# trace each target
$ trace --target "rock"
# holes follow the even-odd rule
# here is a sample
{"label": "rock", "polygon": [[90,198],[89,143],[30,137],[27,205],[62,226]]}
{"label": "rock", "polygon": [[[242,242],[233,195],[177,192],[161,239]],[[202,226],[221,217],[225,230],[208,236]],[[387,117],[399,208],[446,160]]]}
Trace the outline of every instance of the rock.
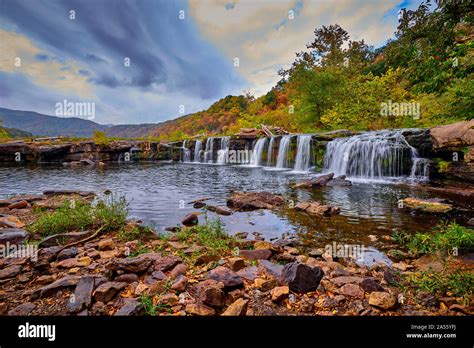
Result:
{"label": "rock", "polygon": [[248,232],[239,232],[234,235],[234,237],[238,239],[247,239],[248,235]]}
{"label": "rock", "polygon": [[194,245],[184,250],[184,254],[193,254],[202,252],[202,251],[206,249],[202,246],[196,245]]}
{"label": "rock", "polygon": [[360,283],[364,280],[364,278],[356,276],[339,276],[341,277],[337,277],[329,280],[333,283],[333,284],[339,287],[340,286],[351,283],[359,284]]}
{"label": "rock", "polygon": [[228,307],[222,314],[222,316],[245,316],[247,311],[248,305],[249,300],[245,300],[241,298],[239,298]]}
{"label": "rock", "polygon": [[225,305],[225,294],[223,291],[224,285],[221,283],[211,279],[208,279],[204,281],[197,284],[193,287],[193,292],[195,294],[196,299],[200,302],[210,306],[219,308]]}
{"label": "rock", "polygon": [[446,213],[452,210],[452,205],[446,203],[442,203],[442,200],[436,199],[437,198],[427,199],[410,198],[406,198],[399,201],[403,204],[404,208],[405,206],[409,208],[425,212],[432,213]]}
{"label": "rock", "polygon": [[0,229],[0,245],[6,245],[7,243],[11,245],[16,245],[20,244],[27,238],[29,234],[25,230],[18,228],[4,228]]}
{"label": "rock", "polygon": [[272,255],[272,251],[271,251],[267,249],[260,249],[258,250],[240,250],[239,255],[248,260],[268,260]]}
{"label": "rock", "polygon": [[115,281],[120,282],[131,283],[140,281],[137,275],[132,273],[128,273],[126,274],[122,274],[115,278]]}
{"label": "rock", "polygon": [[158,304],[164,304],[170,306],[176,305],[179,301],[179,297],[175,295],[177,294],[171,293],[169,292],[159,296]]}
{"label": "rock", "polygon": [[233,209],[240,211],[250,211],[260,209],[273,209],[276,207],[281,206],[285,203],[285,199],[281,195],[276,195],[266,192],[234,192],[230,198],[227,202],[227,206]]}
{"label": "rock", "polygon": [[317,176],[317,177],[307,181],[294,184],[292,187],[295,188],[317,188],[326,186],[328,182],[332,180],[334,176],[334,173],[328,173],[330,174],[321,175]]}
{"label": "rock", "polygon": [[0,316],[6,316],[8,313],[8,304],[4,302],[3,302],[1,303],[0,304]]}
{"label": "rock", "polygon": [[39,247],[43,248],[61,245],[65,245],[76,242],[85,238],[93,234],[95,232],[87,231],[81,232],[75,232],[59,234],[52,235],[44,239],[39,243]]}
{"label": "rock", "polygon": [[392,263],[392,267],[396,269],[404,272],[410,269],[412,269],[415,267],[412,265],[410,265],[402,261],[398,263]]}
{"label": "rock", "polygon": [[257,266],[249,266],[251,267],[246,267],[238,271],[237,274],[240,277],[250,281],[254,281],[258,276],[258,274],[259,270]]}
{"label": "rock", "polygon": [[289,294],[289,287],[287,286],[278,286],[280,287],[276,287],[271,290],[271,298],[273,302],[277,302],[278,303],[287,298],[288,298]]}
{"label": "rock", "polygon": [[184,219],[180,222],[185,226],[193,226],[198,225],[199,221],[198,217],[195,213],[191,213],[191,214],[186,215]]}
{"label": "rock", "polygon": [[357,298],[362,299],[364,298],[364,292],[358,285],[354,284],[345,284],[339,289],[339,293],[348,296]]}
{"label": "rock", "polygon": [[101,251],[110,250],[114,249],[115,244],[113,240],[114,239],[109,238],[108,239],[104,239],[99,241],[98,244],[98,250]]}
{"label": "rock", "polygon": [[114,249],[112,250],[100,251],[96,251],[96,253],[92,253],[92,256],[88,255],[91,257],[97,257],[97,253],[100,259],[108,259],[116,257],[119,253]]}
{"label": "rock", "polygon": [[7,215],[3,216],[0,215],[0,228],[15,229],[20,229],[24,227],[25,225],[20,219],[15,216],[11,215]]}
{"label": "rock", "polygon": [[279,278],[281,275],[284,266],[282,265],[273,263],[267,260],[258,260],[258,262],[259,268],[263,270],[267,275],[272,277]]}
{"label": "rock", "polygon": [[234,272],[227,268],[220,266],[209,272],[208,277],[209,278],[223,283],[225,291],[229,291],[243,286],[243,282],[240,276]]}
{"label": "rock", "polygon": [[210,211],[214,212],[219,215],[223,215],[227,216],[232,215],[232,211],[230,210],[226,207],[217,206],[207,205],[207,209]]}
{"label": "rock", "polygon": [[369,304],[376,307],[387,310],[390,309],[394,308],[397,302],[397,300],[395,296],[386,292],[372,292],[369,297]]}
{"label": "rock", "polygon": [[128,316],[139,315],[143,314],[143,305],[135,299],[133,298],[125,298],[123,299],[124,305],[113,315],[116,316]]}
{"label": "rock", "polygon": [[215,310],[213,308],[200,304],[195,303],[197,304],[190,304],[186,305],[185,311],[189,314],[201,316],[212,316],[216,314]]}
{"label": "rock", "polygon": [[195,261],[195,265],[199,265],[208,263],[210,262],[219,260],[220,257],[218,255],[214,254],[201,254],[203,255],[199,255],[197,259]]}
{"label": "rock", "polygon": [[469,146],[474,145],[474,119],[469,121],[464,121],[442,126],[438,126],[430,129],[430,132],[433,144],[434,149],[438,150],[442,149],[455,151],[465,146]]}
{"label": "rock", "polygon": [[333,187],[334,186],[352,186],[352,182],[348,180],[346,180],[346,176],[345,175],[341,175],[341,176],[334,178],[335,179],[328,181],[326,185],[329,186]]}
{"label": "rock", "polygon": [[198,209],[202,208],[206,206],[206,203],[202,202],[196,202],[193,204],[193,208]]}
{"label": "rock", "polygon": [[254,280],[254,284],[256,288],[264,292],[265,292],[272,289],[273,288],[277,285],[277,283],[275,279],[267,279],[257,278]]}
{"label": "rock", "polygon": [[52,246],[54,247],[45,248],[41,248],[38,252],[38,258],[39,260],[43,260],[49,263],[55,260],[56,260],[58,253],[64,249],[60,246]]}
{"label": "rock", "polygon": [[22,209],[27,208],[29,204],[28,203],[26,200],[22,200],[17,202],[16,202],[9,205],[8,208],[9,210],[18,209]]}
{"label": "rock", "polygon": [[300,203],[295,206],[295,210],[302,211],[303,211],[310,214],[326,216],[330,216],[335,215],[340,213],[340,208],[328,205],[323,205],[317,202],[303,202],[305,203]]}
{"label": "rock", "polygon": [[98,288],[94,291],[94,295],[93,295],[96,300],[101,302],[106,303],[113,299],[119,292],[127,286],[127,283],[123,282],[106,282],[97,287]]}
{"label": "rock", "polygon": [[126,273],[140,273],[144,272],[150,268],[154,261],[152,257],[148,257],[148,254],[144,254],[136,257],[121,259],[115,259],[109,264],[107,266],[108,269],[116,271],[120,270]]}
{"label": "rock", "polygon": [[233,257],[228,260],[228,262],[229,266],[232,271],[236,272],[246,267],[245,261],[243,258],[237,257]]}
{"label": "rock", "polygon": [[33,303],[29,302],[25,303],[24,303],[17,306],[8,312],[8,315],[11,316],[26,316],[30,314],[36,307],[37,306]]}
{"label": "rock", "polygon": [[468,220],[467,223],[468,226],[474,226],[474,218],[472,218]]}
{"label": "rock", "polygon": [[43,191],[43,195],[50,196],[74,195],[78,195],[84,197],[96,196],[95,195],[95,193],[91,191],[70,190],[67,189],[56,189],[52,190],[49,190]]}
{"label": "rock", "polygon": [[183,263],[180,263],[173,268],[169,274],[169,277],[172,278],[176,278],[177,276],[186,274],[187,270],[187,266]]}
{"label": "rock", "polygon": [[316,290],[324,274],[321,268],[318,267],[312,268],[304,264],[293,262],[285,265],[282,271],[281,279],[283,284],[287,284],[292,291],[301,293],[304,292],[308,292]]}
{"label": "rock", "polygon": [[321,249],[313,249],[309,251],[308,255],[312,257],[321,257],[325,252],[325,250]]}
{"label": "rock", "polygon": [[372,278],[367,278],[360,282],[359,286],[364,290],[364,291],[369,293],[374,292],[381,292],[385,291],[383,287],[375,280]]}
{"label": "rock", "polygon": [[423,271],[433,271],[442,272],[444,267],[443,266],[442,262],[434,256],[430,255],[425,255],[415,260],[412,263],[418,270]]}
{"label": "rock", "polygon": [[31,296],[35,298],[40,297],[40,298],[49,296],[51,295],[58,290],[64,288],[73,287],[77,285],[81,278],[80,276],[69,275],[59,279],[54,282],[39,289]]}
{"label": "rock", "polygon": [[135,289],[134,292],[134,294],[139,296],[140,295],[146,293],[151,288],[147,285],[142,283],[139,283]]}
{"label": "rock", "polygon": [[55,277],[51,275],[42,275],[36,279],[35,284],[40,285],[44,285],[52,283],[55,279]]}
{"label": "rock", "polygon": [[275,249],[272,243],[264,241],[258,241],[254,243],[254,248],[255,250],[259,250],[263,249],[263,250],[267,249],[269,250],[273,250]]}
{"label": "rock", "polygon": [[16,276],[21,272],[22,266],[18,265],[12,265],[10,266],[3,268],[5,269],[0,270],[0,279],[7,279],[12,278]]}
{"label": "rock", "polygon": [[73,296],[68,303],[67,307],[69,312],[76,313],[88,308],[89,308],[92,302],[92,291],[94,290],[95,282],[95,277],[90,276],[86,276],[81,278],[77,285]]}
{"label": "rock", "polygon": [[177,277],[175,282],[172,284],[171,289],[176,291],[183,292],[186,288],[188,282],[188,278],[186,276],[182,275],[181,275]]}
{"label": "rock", "polygon": [[56,260],[59,261],[60,261],[76,257],[78,254],[78,250],[76,247],[72,247],[70,248],[61,250],[57,255]]}

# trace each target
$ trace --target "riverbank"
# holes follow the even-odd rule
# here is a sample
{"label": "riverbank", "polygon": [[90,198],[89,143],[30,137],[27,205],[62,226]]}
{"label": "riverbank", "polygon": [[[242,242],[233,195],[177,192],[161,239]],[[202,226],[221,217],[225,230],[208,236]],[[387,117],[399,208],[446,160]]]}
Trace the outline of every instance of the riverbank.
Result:
{"label": "riverbank", "polygon": [[[2,315],[278,315],[459,315],[472,314],[472,247],[460,246],[458,256],[448,256],[441,251],[420,256],[401,249],[390,254],[392,264],[376,263],[366,266],[356,263],[353,258],[330,253],[326,250],[307,249],[295,239],[286,237],[270,242],[258,235],[244,234],[229,236],[218,221],[206,221],[205,214],[198,215],[199,224],[189,216],[183,222],[189,226],[171,229],[165,234],[154,231],[138,222],[125,220],[126,208],[122,201],[109,199],[98,203],[95,209],[89,205],[95,196],[89,192],[70,192],[47,191],[42,195],[13,197],[2,203],[3,222],[18,230],[8,238],[5,229],[0,230],[3,241],[38,246],[37,257],[11,257],[1,259],[0,280],[2,284],[0,311]],[[271,195],[259,197],[272,207],[280,202]],[[242,196],[238,196],[228,209],[242,209]],[[426,283],[427,273],[438,282]],[[60,231],[60,236],[51,236]]]}

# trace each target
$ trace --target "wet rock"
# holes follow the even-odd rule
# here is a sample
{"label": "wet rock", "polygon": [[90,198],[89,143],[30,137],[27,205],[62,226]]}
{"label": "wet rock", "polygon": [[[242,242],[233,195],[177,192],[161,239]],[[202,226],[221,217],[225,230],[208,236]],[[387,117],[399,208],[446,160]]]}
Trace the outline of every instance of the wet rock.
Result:
{"label": "wet rock", "polygon": [[219,215],[222,215],[227,216],[232,215],[232,211],[226,207],[217,206],[207,205],[207,209],[212,212],[214,212]]}
{"label": "wet rock", "polygon": [[303,211],[310,214],[326,216],[330,216],[335,215],[340,213],[340,209],[341,208],[328,205],[324,205],[317,202],[303,202],[305,203],[300,203],[295,206],[295,210],[302,211]]}
{"label": "wet rock", "polygon": [[8,208],[9,210],[18,209],[23,209],[28,207],[29,205],[27,201],[25,200],[20,200],[22,201],[15,202],[9,205]]}
{"label": "wet rock", "polygon": [[234,235],[234,237],[238,239],[247,239],[248,235],[248,232],[239,232]]}
{"label": "wet rock", "polygon": [[330,174],[321,175],[317,176],[317,177],[310,180],[294,184],[292,187],[295,188],[317,188],[326,186],[328,182],[332,180],[334,176],[334,173],[328,173]]}
{"label": "wet rock", "polygon": [[90,276],[86,276],[81,278],[77,285],[73,296],[68,303],[67,308],[69,312],[76,313],[88,308],[89,308],[92,302],[92,292],[94,288],[95,284],[95,277]]}
{"label": "wet rock", "polygon": [[278,286],[280,287],[276,287],[271,290],[271,298],[273,302],[277,302],[278,303],[287,298],[288,298],[289,294],[289,287],[287,286]]}
{"label": "wet rock", "polygon": [[180,222],[185,226],[193,226],[198,225],[199,221],[198,217],[196,214],[192,213],[185,216],[185,218]]}
{"label": "wet rock", "polygon": [[364,292],[358,285],[354,284],[345,284],[339,289],[339,293],[348,296],[357,298],[362,299],[364,298]]}
{"label": "wet rock", "polygon": [[40,298],[49,296],[53,294],[57,291],[61,289],[66,288],[73,287],[77,285],[81,278],[80,276],[68,275],[61,278],[50,284],[43,287],[39,289],[33,293],[32,298]]}
{"label": "wet rock", "polygon": [[197,284],[193,288],[193,293],[195,294],[195,298],[200,302],[210,306],[217,307],[219,308],[225,305],[225,294],[223,290],[224,287],[223,284],[212,279],[208,279],[204,281]]}
{"label": "wet rock", "polygon": [[257,250],[240,250],[239,255],[245,259],[250,260],[268,260],[272,255],[272,251],[267,249],[259,249]]}
{"label": "wet rock", "polygon": [[74,258],[78,255],[78,250],[76,247],[72,247],[70,248],[61,250],[57,255],[56,261],[60,261],[67,259]]}
{"label": "wet rock", "polygon": [[98,249],[99,251],[112,250],[114,249],[115,244],[113,240],[114,239],[109,238],[107,239],[105,239],[98,242]]}
{"label": "wet rock", "polygon": [[27,238],[29,234],[25,230],[18,228],[2,228],[4,229],[0,229],[0,245],[6,245],[7,243],[11,245],[16,245],[20,244]]}
{"label": "wet rock", "polygon": [[126,274],[122,274],[115,278],[115,281],[120,282],[131,283],[140,281],[137,275],[132,273],[128,273]]}
{"label": "wet rock", "polygon": [[452,210],[452,205],[443,202],[443,200],[435,198],[428,199],[410,198],[406,198],[399,201],[405,207],[425,212],[432,213],[446,213]]}
{"label": "wet rock", "polygon": [[8,312],[8,315],[11,316],[26,316],[30,314],[36,307],[37,306],[33,303],[29,302],[28,303],[24,303],[19,305]]}
{"label": "wet rock", "polygon": [[125,298],[124,300],[123,298],[124,305],[113,315],[116,316],[130,316],[139,315],[143,314],[143,306],[140,302],[135,299],[131,298]]}
{"label": "wet rock", "polygon": [[127,283],[123,282],[106,282],[97,287],[98,288],[94,291],[94,295],[93,295],[96,300],[101,302],[106,303],[113,299],[119,292],[127,286]]}
{"label": "wet rock", "polygon": [[394,308],[397,302],[397,300],[395,296],[386,292],[372,292],[369,297],[369,304],[375,307],[377,307],[386,310]]}
{"label": "wet rock", "polygon": [[281,280],[283,284],[287,284],[292,291],[301,293],[304,292],[308,292],[316,290],[324,274],[321,268],[318,267],[312,268],[304,264],[295,262],[285,265],[282,271]]}
{"label": "wet rock", "polygon": [[196,202],[193,204],[193,208],[198,209],[202,208],[206,206],[206,203],[202,202]]}
{"label": "wet rock", "polygon": [[239,298],[228,307],[222,314],[222,316],[245,316],[247,312],[248,304],[249,301],[241,298]]}
{"label": "wet rock", "polygon": [[232,259],[231,257],[228,261],[229,266],[232,271],[236,272],[246,267],[245,261],[243,258],[237,257],[233,257]]}
{"label": "wet rock", "polygon": [[90,231],[84,231],[82,232],[76,232],[57,234],[47,237],[39,243],[39,247],[43,248],[55,246],[64,245],[70,244],[86,238],[94,233]]}
{"label": "wet rock", "polygon": [[266,192],[234,192],[230,198],[227,202],[227,206],[233,209],[240,211],[250,211],[260,209],[273,209],[284,204],[285,200],[282,196],[276,195]]}
{"label": "wet rock", "polygon": [[12,265],[0,270],[0,279],[7,279],[12,278],[18,275],[21,271],[22,267],[19,265]]}
{"label": "wet rock", "polygon": [[185,309],[186,313],[193,315],[202,316],[212,316],[216,314],[215,310],[213,308],[200,304],[194,303],[196,304],[188,304]]}
{"label": "wet rock", "polygon": [[240,276],[234,272],[227,268],[220,266],[209,272],[208,277],[209,278],[223,283],[225,291],[229,291],[243,286],[243,282]]}
{"label": "wet rock", "polygon": [[0,215],[0,228],[15,229],[20,229],[24,227],[25,225],[20,219],[15,216],[11,215]]}
{"label": "wet rock", "polygon": [[332,180],[331,180],[325,185],[330,186],[352,186],[352,182],[348,180],[346,180],[346,176],[344,175],[340,175],[342,176],[337,177]]}
{"label": "wet rock", "polygon": [[381,292],[385,291],[384,289],[375,279],[371,278],[367,278],[360,282],[359,286],[364,290],[364,291],[369,293],[374,292]]}

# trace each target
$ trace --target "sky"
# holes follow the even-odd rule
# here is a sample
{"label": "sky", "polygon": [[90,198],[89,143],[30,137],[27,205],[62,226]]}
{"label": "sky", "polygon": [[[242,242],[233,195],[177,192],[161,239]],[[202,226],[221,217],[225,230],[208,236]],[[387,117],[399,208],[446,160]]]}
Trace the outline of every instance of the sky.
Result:
{"label": "sky", "polygon": [[398,23],[398,12],[400,8],[414,9],[422,0],[166,0],[0,0],[0,107],[38,112],[50,115],[71,116],[57,113],[57,103],[87,103],[94,106],[94,114],[73,114],[103,124],[124,124],[157,123],[204,109],[222,97],[250,92],[257,97],[266,93],[279,81],[278,70],[288,67],[295,60],[295,53],[304,50],[306,44],[312,41],[315,28],[337,23],[350,33],[351,40],[365,40],[368,44],[379,47],[392,37]]}

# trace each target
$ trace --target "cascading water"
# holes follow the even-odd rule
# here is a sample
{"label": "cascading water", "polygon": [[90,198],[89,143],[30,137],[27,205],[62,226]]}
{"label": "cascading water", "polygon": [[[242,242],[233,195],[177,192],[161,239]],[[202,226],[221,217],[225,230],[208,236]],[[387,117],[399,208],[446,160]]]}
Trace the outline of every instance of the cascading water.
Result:
{"label": "cascading water", "polygon": [[219,151],[218,152],[217,164],[218,164],[222,165],[226,163],[227,156],[229,149],[229,143],[230,137],[222,137],[221,140],[221,147]]}
{"label": "cascading water", "polygon": [[182,161],[185,162],[190,162],[190,159],[191,155],[190,151],[186,146],[187,139],[183,141],[182,150]]}
{"label": "cascading water", "polygon": [[196,140],[194,154],[194,162],[197,163],[201,162],[201,156],[202,142],[200,140]]}
{"label": "cascading water", "polygon": [[213,149],[214,137],[209,137],[206,142],[204,157],[204,163],[213,163]]}
{"label": "cascading water", "polygon": [[273,148],[274,144],[274,137],[271,137],[269,143],[267,154],[267,166],[270,167],[272,163]]}
{"label": "cascading water", "polygon": [[309,170],[310,165],[311,143],[311,135],[299,135],[297,138],[297,150],[295,162],[294,171],[299,172],[304,172]]}
{"label": "cascading water", "polygon": [[325,166],[324,172],[332,172],[336,175],[344,175],[369,179],[380,179],[406,176],[422,178],[427,172],[427,160],[419,158],[417,151],[408,143],[400,130],[386,130],[382,131],[368,132],[362,134],[346,138],[338,138],[328,143],[324,159]]}
{"label": "cascading water", "polygon": [[267,139],[268,138],[259,138],[255,144],[250,161],[250,166],[257,167],[259,166],[262,161],[262,156],[263,152]]}
{"label": "cascading water", "polygon": [[285,135],[280,139],[280,143],[278,153],[276,168],[283,169],[289,168],[288,167],[288,158],[287,160],[289,147],[290,146],[291,136],[287,135]]}

